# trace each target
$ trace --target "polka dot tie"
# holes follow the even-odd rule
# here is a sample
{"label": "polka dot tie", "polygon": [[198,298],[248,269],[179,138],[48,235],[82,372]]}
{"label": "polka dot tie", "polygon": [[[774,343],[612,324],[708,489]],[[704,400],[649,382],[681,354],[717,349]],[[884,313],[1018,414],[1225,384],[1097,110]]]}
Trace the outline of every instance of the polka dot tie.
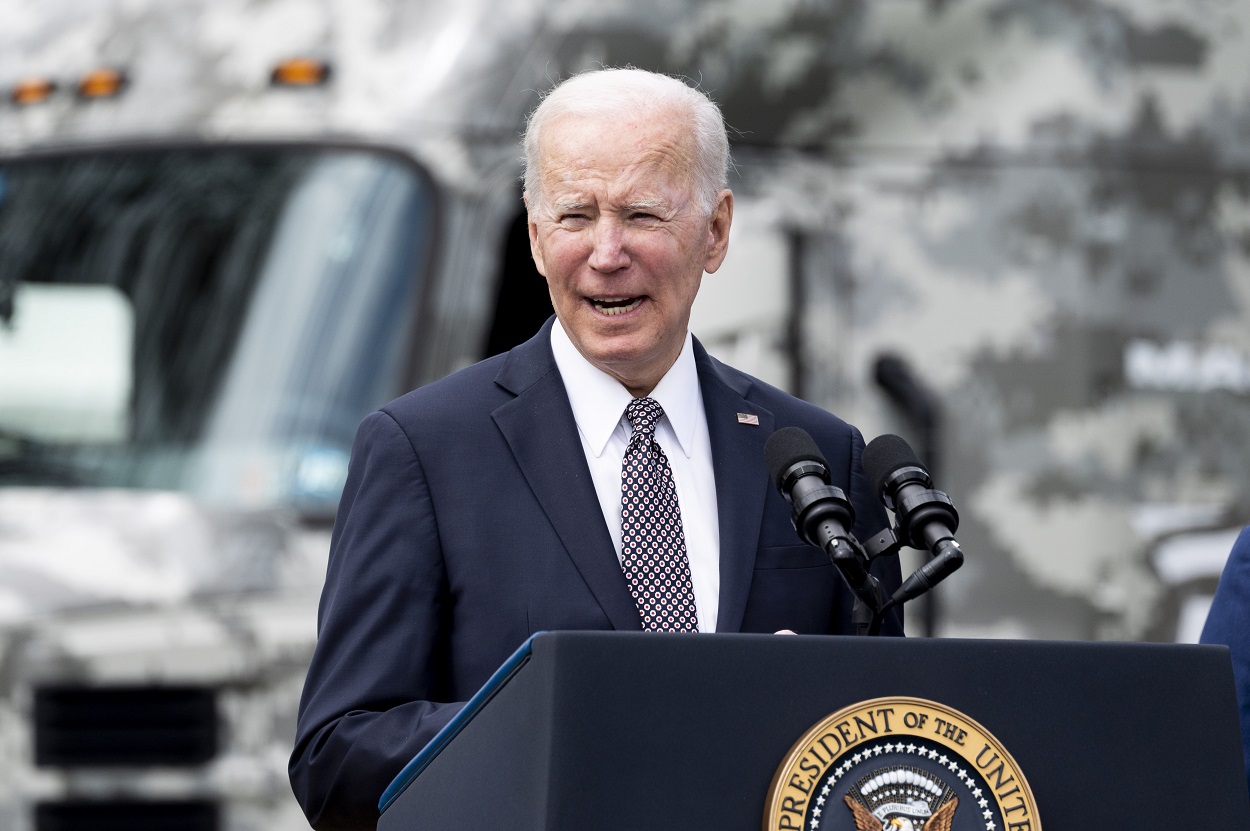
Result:
{"label": "polka dot tie", "polygon": [[636,398],[627,406],[625,414],[633,429],[622,464],[622,567],[641,617],[643,631],[698,632],[698,626],[690,570],[675,484],[667,457],[654,438],[656,426],[664,413],[659,404],[651,398]]}

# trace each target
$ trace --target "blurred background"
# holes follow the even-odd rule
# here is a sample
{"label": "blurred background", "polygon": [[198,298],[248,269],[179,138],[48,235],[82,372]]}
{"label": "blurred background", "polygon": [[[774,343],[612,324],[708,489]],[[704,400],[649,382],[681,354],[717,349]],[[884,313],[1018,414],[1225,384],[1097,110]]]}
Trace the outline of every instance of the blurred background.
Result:
{"label": "blurred background", "polygon": [[907,616],[912,635],[1193,642],[1231,543],[1250,507],[1250,0],[455,0],[2,0],[0,41],[0,826],[9,829],[304,829],[284,775],[334,514],[357,421],[393,396],[526,339],[551,312],[544,285],[530,262],[520,195],[518,135],[543,91],[576,70],[629,64],[691,78],[721,104],[731,129],[737,208],[728,262],[704,284],[691,328],[717,356],[856,422],[868,437],[895,432],[909,441],[959,508],[966,566]]}

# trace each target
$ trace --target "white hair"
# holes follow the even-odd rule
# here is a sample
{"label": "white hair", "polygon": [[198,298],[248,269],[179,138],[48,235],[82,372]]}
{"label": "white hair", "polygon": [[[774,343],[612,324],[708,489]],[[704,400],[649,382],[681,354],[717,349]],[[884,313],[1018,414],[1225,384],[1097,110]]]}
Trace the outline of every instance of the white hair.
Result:
{"label": "white hair", "polygon": [[703,92],[676,78],[636,68],[616,68],[591,71],[572,76],[553,88],[529,117],[524,138],[524,191],[531,211],[542,201],[539,165],[542,132],[548,121],[562,115],[615,116],[628,112],[649,113],[678,109],[688,115],[695,146],[692,174],[694,197],[704,213],[710,216],[715,208],[717,195],[728,185],[729,149],[723,117],[718,106]]}

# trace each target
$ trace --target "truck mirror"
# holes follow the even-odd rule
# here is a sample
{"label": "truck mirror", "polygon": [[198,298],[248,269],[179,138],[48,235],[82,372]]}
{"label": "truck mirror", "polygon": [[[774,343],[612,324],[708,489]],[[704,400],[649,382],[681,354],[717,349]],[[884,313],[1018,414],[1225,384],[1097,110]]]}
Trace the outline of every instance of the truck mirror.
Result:
{"label": "truck mirror", "polygon": [[103,285],[25,283],[16,286],[11,319],[0,326],[0,433],[47,443],[102,444],[124,442],[128,436],[130,404],[133,385],[134,312],[128,297],[116,287]]}

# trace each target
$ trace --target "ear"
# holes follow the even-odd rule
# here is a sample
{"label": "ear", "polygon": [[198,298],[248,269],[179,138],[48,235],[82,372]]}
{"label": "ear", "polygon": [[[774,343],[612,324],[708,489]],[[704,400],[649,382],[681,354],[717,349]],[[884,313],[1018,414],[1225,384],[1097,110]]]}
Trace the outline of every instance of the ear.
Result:
{"label": "ear", "polygon": [[704,266],[704,272],[711,274],[718,270],[727,254],[730,230],[733,212],[733,193],[728,190],[722,190],[718,196],[716,206],[709,221],[707,257]]}
{"label": "ear", "polygon": [[526,207],[528,235],[532,258],[539,273],[545,277],[546,273],[541,246],[538,239],[538,228],[533,216],[528,192],[522,196]]}

